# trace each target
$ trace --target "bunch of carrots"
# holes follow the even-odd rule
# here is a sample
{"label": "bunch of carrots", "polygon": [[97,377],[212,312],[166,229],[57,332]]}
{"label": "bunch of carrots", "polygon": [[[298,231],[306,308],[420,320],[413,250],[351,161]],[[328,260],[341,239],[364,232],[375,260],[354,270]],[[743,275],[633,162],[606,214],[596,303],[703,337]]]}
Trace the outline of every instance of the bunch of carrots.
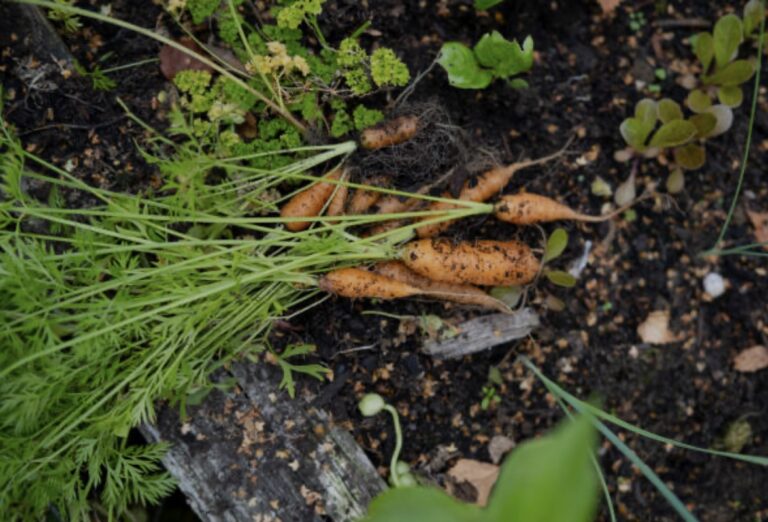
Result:
{"label": "bunch of carrots", "polygon": [[[399,260],[386,261],[367,268],[354,267],[337,269],[323,275],[318,282],[320,288],[331,293],[350,298],[368,298],[391,299],[415,296],[425,296],[509,312],[509,307],[477,287],[524,285],[534,280],[540,270],[540,262],[530,247],[522,242],[486,240],[456,242],[436,236],[452,225],[453,221],[447,218],[435,223],[435,211],[453,209],[461,205],[443,200],[430,202],[426,210],[434,211],[420,220],[431,221],[415,228],[418,238],[406,243],[400,252]],[[319,181],[292,197],[281,209],[281,216],[290,219],[285,226],[290,231],[302,231],[313,223],[296,219],[320,216],[359,215],[374,209],[381,214],[393,214],[411,211],[424,201],[419,198],[408,198],[404,201],[397,197],[383,194],[374,187],[359,186],[350,197],[349,188],[341,182],[348,175],[344,168],[331,171]],[[632,203],[603,216],[584,215],[550,198],[530,193],[523,192],[513,195],[502,196],[492,208],[496,219],[517,225],[526,225],[563,220],[596,222],[608,220],[627,209]],[[492,168],[474,180],[465,182],[458,195],[457,201],[486,202],[501,192],[518,170],[554,159],[562,154],[563,150],[550,156]],[[364,148],[373,150],[399,144],[413,137],[419,129],[418,116],[402,116],[363,131],[360,142]],[[378,234],[401,223],[393,222],[375,226],[370,234]]]}

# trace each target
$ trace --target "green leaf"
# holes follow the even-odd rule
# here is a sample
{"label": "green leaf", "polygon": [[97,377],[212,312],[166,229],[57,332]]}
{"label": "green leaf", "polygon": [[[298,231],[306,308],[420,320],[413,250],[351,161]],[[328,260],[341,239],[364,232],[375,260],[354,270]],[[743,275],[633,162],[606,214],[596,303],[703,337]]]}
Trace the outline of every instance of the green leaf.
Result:
{"label": "green leaf", "polygon": [[[487,509],[488,519],[495,522],[589,522],[594,520],[598,499],[598,479],[590,458],[596,444],[596,435],[590,418],[583,415],[572,421],[565,421],[551,434],[543,438],[526,442],[511,453],[502,466],[499,477],[492,492]],[[415,517],[408,520],[420,520]]]}
{"label": "green leaf", "polygon": [[652,138],[649,146],[662,148],[667,147],[671,147],[681,145],[694,138],[697,134],[697,127],[692,123],[685,120],[675,120],[661,126]]}
{"label": "green leaf", "polygon": [[748,81],[753,75],[755,71],[755,66],[751,61],[745,60],[737,60],[719,69],[713,74],[703,79],[706,84],[710,84],[726,86],[735,86],[740,85]]}
{"label": "green leaf", "polygon": [[566,230],[562,228],[558,228],[548,237],[543,259],[545,263],[559,257],[566,248],[568,244],[568,234]]}
{"label": "green leaf", "polygon": [[435,488],[423,487],[402,487],[388,490],[377,496],[370,504],[368,514],[363,522],[400,522],[407,521],[430,522],[479,522],[486,519],[481,509],[474,505],[463,503],[451,497],[446,493]]}
{"label": "green leaf", "polygon": [[718,100],[723,104],[733,108],[739,107],[743,101],[743,92],[741,87],[737,86],[723,86],[718,89]]}
{"label": "green leaf", "polygon": [[712,104],[710,97],[702,90],[697,89],[690,92],[686,99],[686,104],[690,110],[696,113],[700,113],[706,111]]}
{"label": "green leaf", "polygon": [[499,4],[505,0],[475,0],[474,5],[475,9],[479,11],[482,10],[486,10]]}
{"label": "green leaf", "polygon": [[641,151],[645,150],[645,143],[648,137],[653,130],[653,125],[646,124],[641,120],[637,118],[629,118],[624,120],[620,126],[620,132],[626,143],[636,150]]}
{"label": "green leaf", "polygon": [[761,0],[751,0],[744,6],[743,14],[744,36],[748,37],[753,33],[755,29],[759,27],[763,18],[765,15],[765,10]]}
{"label": "green leaf", "polygon": [[497,30],[482,36],[474,48],[475,56],[480,64],[493,70],[496,76],[504,78],[527,71],[533,66],[533,40],[529,35],[524,42],[525,48],[521,47],[517,41],[507,41]]}
{"label": "green leaf", "polygon": [[707,32],[703,32],[696,35],[694,45],[694,52],[701,63],[704,73],[708,70],[714,56],[714,40],[711,34]]}
{"label": "green leaf", "polygon": [[518,286],[501,286],[492,288],[489,293],[492,297],[501,301],[511,308],[515,308],[519,303],[523,294],[522,288]]}
{"label": "green leaf", "polygon": [[649,98],[644,98],[637,103],[635,107],[635,118],[640,119],[644,124],[652,126],[651,128],[655,125],[658,118],[658,107],[657,102]]}
{"label": "green leaf", "polygon": [[546,271],[545,274],[548,280],[555,285],[560,286],[566,288],[570,288],[575,286],[577,281],[575,277],[569,273],[564,271],[554,270],[552,271]]}
{"label": "green leaf", "polygon": [[702,167],[706,160],[706,153],[704,147],[696,144],[691,143],[680,147],[676,147],[673,152],[675,160],[675,162],[678,166],[687,170],[694,170]]}
{"label": "green leaf", "polygon": [[668,192],[672,194],[676,194],[681,192],[684,189],[685,183],[684,173],[682,169],[677,168],[670,174],[666,181],[666,187]]}
{"label": "green leaf", "polygon": [[684,119],[682,109],[678,103],[668,98],[666,98],[659,101],[658,106],[658,111],[659,117],[663,124],[675,120]]}
{"label": "green leaf", "polygon": [[521,78],[514,78],[510,80],[509,79],[508,84],[509,86],[514,89],[525,89],[529,87],[529,85],[527,81]]}
{"label": "green leaf", "polygon": [[443,45],[439,54],[438,62],[447,72],[450,84],[455,87],[465,89],[482,89],[488,86],[493,79],[493,74],[489,71],[482,69],[478,63],[472,50],[460,43],[456,42],[448,42]]}
{"label": "green leaf", "polygon": [[723,104],[719,104],[709,108],[707,112],[716,118],[716,123],[714,127],[705,137],[712,137],[717,136],[726,132],[731,128],[733,121],[733,112],[731,108]]}
{"label": "green leaf", "polygon": [[717,124],[717,118],[712,114],[706,112],[694,115],[688,120],[695,125],[697,129],[697,138],[704,138],[710,134]]}
{"label": "green leaf", "polygon": [[716,24],[713,32],[715,61],[718,67],[723,67],[732,59],[742,41],[743,33],[742,23],[739,17],[733,14],[729,14],[720,18]]}

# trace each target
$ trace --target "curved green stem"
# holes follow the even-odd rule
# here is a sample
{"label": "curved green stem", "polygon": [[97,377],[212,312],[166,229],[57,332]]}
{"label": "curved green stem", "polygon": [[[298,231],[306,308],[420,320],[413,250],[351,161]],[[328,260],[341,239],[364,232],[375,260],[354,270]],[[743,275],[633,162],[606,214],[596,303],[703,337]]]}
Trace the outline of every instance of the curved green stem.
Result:
{"label": "curved green stem", "polygon": [[390,413],[393,419],[395,434],[395,447],[390,462],[390,473],[392,482],[395,487],[400,487],[401,484],[397,464],[399,460],[399,456],[402,449],[402,441],[403,443],[402,431],[397,410],[391,405],[388,404],[383,408]]}

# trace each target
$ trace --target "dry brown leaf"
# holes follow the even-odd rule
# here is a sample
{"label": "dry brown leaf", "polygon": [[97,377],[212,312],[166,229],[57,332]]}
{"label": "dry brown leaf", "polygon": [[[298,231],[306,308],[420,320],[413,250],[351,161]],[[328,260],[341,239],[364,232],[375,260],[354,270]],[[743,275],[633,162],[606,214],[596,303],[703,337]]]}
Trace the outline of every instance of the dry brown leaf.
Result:
{"label": "dry brown leaf", "polygon": [[656,345],[672,343],[681,340],[680,336],[674,334],[669,328],[670,311],[654,311],[649,314],[645,321],[638,326],[637,331],[643,342]]}
{"label": "dry brown leaf", "polygon": [[[768,212],[755,212],[747,210],[747,214],[755,230],[754,235],[757,242],[764,243],[768,243]],[[768,250],[768,245],[764,245],[763,249]]]}
{"label": "dry brown leaf", "polygon": [[481,506],[485,506],[488,500],[491,490],[499,475],[499,467],[495,465],[470,459],[459,459],[456,463],[447,473],[456,483],[461,483],[466,482],[472,485],[477,492],[477,496],[476,503]]}
{"label": "dry brown leaf", "polygon": [[757,345],[743,350],[734,358],[734,367],[736,371],[743,372],[755,372],[762,369],[768,368],[768,348],[761,345]]}
{"label": "dry brown leaf", "polygon": [[621,2],[621,0],[598,0],[604,14],[609,14],[613,12]]}
{"label": "dry brown leaf", "polygon": [[488,447],[489,455],[493,464],[498,464],[508,452],[512,450],[516,445],[515,441],[508,437],[501,435],[496,435],[489,441]]}

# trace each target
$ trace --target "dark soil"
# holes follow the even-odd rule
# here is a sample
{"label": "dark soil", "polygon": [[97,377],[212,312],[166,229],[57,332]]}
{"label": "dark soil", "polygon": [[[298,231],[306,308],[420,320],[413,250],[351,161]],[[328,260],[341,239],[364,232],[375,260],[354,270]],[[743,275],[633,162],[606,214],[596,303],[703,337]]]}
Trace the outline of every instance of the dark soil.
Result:
{"label": "dark soil", "polygon": [[[698,255],[716,240],[736,183],[748,121],[748,94],[731,131],[710,143],[706,167],[687,175],[685,192],[671,199],[659,198],[640,204],[635,221],[617,220],[614,225],[563,225],[570,234],[570,247],[557,263],[562,268],[580,256],[589,241],[594,252],[576,287],[567,291],[542,282],[531,298],[544,323],[531,339],[456,361],[438,362],[420,353],[423,336],[416,319],[432,312],[453,325],[477,314],[455,306],[416,301],[381,304],[335,300],[295,321],[302,339],[317,344],[319,357],[334,370],[334,381],[318,389],[312,382],[301,383],[340,424],[348,428],[383,472],[393,447],[392,428],[385,417],[361,420],[355,404],[363,393],[376,391],[395,404],[403,417],[405,436],[404,458],[439,483],[452,460],[436,465],[437,454],[489,461],[488,444],[493,435],[504,435],[518,442],[543,433],[562,417],[562,411],[515,358],[525,354],[549,376],[580,397],[598,396],[608,411],[657,434],[705,447],[715,447],[735,420],[746,419],[753,430],[743,452],[768,455],[768,383],[764,373],[738,373],[731,360],[742,349],[768,342],[768,270],[760,258],[741,256],[703,258]],[[483,33],[496,29],[509,38],[533,35],[539,55],[525,91],[514,91],[499,81],[483,92],[449,88],[443,71],[435,67],[419,84],[408,101],[437,103],[479,146],[493,150],[502,162],[542,156],[559,149],[574,132],[579,136],[563,161],[518,173],[509,187],[549,195],[585,212],[598,213],[604,200],[590,194],[590,184],[598,174],[615,187],[629,176],[629,166],[613,161],[613,152],[624,147],[617,127],[647,90],[638,91],[635,79],[654,81],[653,70],[662,67],[670,73],[660,86],[666,95],[682,101],[686,92],[675,83],[674,68],[693,59],[685,40],[694,30],[686,27],[658,28],[659,19],[713,19],[727,11],[716,2],[625,2],[612,17],[603,17],[597,4],[586,0],[565,2],[507,1],[489,14],[476,14],[469,0],[359,2],[351,0],[329,0],[320,24],[333,44],[370,19],[375,30],[363,35],[363,46],[387,45],[405,59],[413,73],[427,69],[444,41],[475,42]],[[155,64],[115,73],[119,88],[107,93],[94,92],[85,78],[57,79],[55,91],[35,90],[21,79],[16,66],[29,56],[22,39],[13,39],[9,20],[0,16],[0,43],[5,87],[17,91],[5,108],[26,146],[61,166],[75,157],[79,175],[99,185],[128,190],[146,186],[154,174],[136,153],[132,140],[145,135],[114,102],[116,93],[141,118],[160,128],[164,124],[152,101],[164,82]],[[704,522],[768,520],[768,469],[671,448],[628,434],[625,439]],[[606,441],[599,453],[620,520],[675,520],[674,512],[636,468]],[[115,52],[106,67],[157,56],[157,45],[128,32],[86,22],[86,30],[64,40],[76,57],[87,64],[110,50]],[[744,196],[727,239],[735,245],[754,242],[744,208],[768,211],[768,187],[762,178],[767,168],[768,120],[763,86]],[[477,219],[454,228],[454,237],[539,239],[538,233]],[[671,328],[681,341],[659,346],[642,344],[636,327],[656,310],[670,310]],[[112,1],[112,14],[152,28],[160,11],[153,6],[135,7],[132,2]],[[500,402],[485,410],[480,405],[491,367],[501,370]],[[703,291],[702,278],[714,270],[728,281],[727,293],[714,300]],[[664,181],[667,170],[651,159],[640,164],[639,184]],[[635,33],[629,28],[629,9],[642,10],[648,22]],[[553,295],[564,303],[563,311],[547,309]],[[379,311],[404,317],[400,320],[361,312]],[[660,54],[650,42],[661,33]]]}

